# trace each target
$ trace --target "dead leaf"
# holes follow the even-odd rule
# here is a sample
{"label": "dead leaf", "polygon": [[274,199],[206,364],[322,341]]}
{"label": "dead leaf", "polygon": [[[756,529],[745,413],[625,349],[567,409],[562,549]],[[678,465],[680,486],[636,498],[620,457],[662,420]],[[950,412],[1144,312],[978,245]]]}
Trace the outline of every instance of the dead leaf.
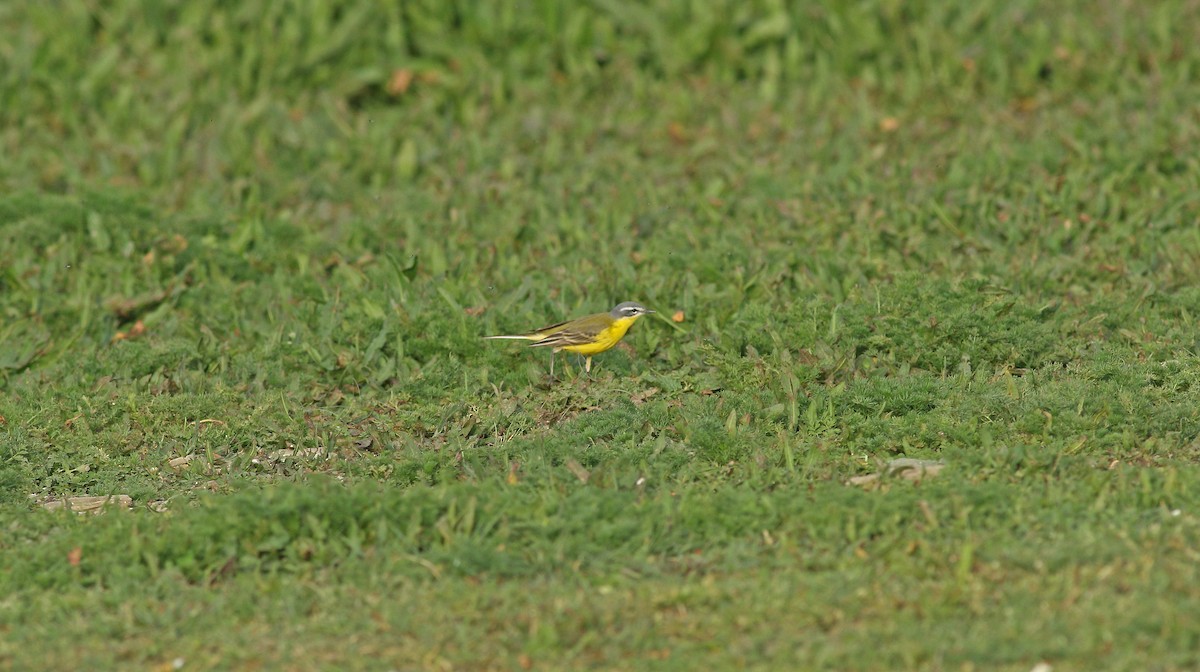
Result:
{"label": "dead leaf", "polygon": [[580,482],[586,484],[590,477],[590,472],[583,467],[579,462],[572,458],[569,458],[565,463],[566,468],[580,480]]}
{"label": "dead leaf", "polygon": [[632,395],[630,399],[633,404],[639,406],[643,404],[647,399],[660,391],[660,389],[656,387],[652,387]]}
{"label": "dead leaf", "polygon": [[218,419],[206,418],[191,423],[196,425],[201,431],[210,425],[217,425],[226,426],[227,423]]}
{"label": "dead leaf", "polygon": [[847,480],[847,485],[870,486],[884,478],[898,478],[912,482],[918,482],[927,477],[935,476],[947,466],[942,461],[907,458],[899,458],[889,461],[882,472],[853,477]]}
{"label": "dead leaf", "polygon": [[144,334],[146,330],[144,323],[139,319],[128,332],[117,332],[112,338],[113,341],[132,340]]}
{"label": "dead leaf", "polygon": [[216,584],[220,581],[231,576],[236,573],[237,567],[237,556],[231,556],[223,565],[209,576],[209,582],[210,586]]}
{"label": "dead leaf", "polygon": [[674,312],[671,318],[673,322],[680,323],[685,322],[685,313],[681,310]]}
{"label": "dead leaf", "polygon": [[516,461],[510,464],[510,469],[506,480],[509,485],[516,485],[519,481],[518,477],[519,465]]}
{"label": "dead leaf", "polygon": [[911,458],[897,458],[888,462],[885,472],[889,476],[899,476],[908,480],[919,480],[925,475],[936,475],[947,465],[939,460],[927,460]]}
{"label": "dead leaf", "polygon": [[311,447],[299,449],[286,448],[273,451],[266,456],[268,460],[274,462],[285,461],[294,458],[308,458],[313,459],[322,457],[326,455],[325,449],[321,447]]}
{"label": "dead leaf", "polygon": [[77,546],[69,551],[67,557],[69,565],[73,567],[77,567],[81,564],[82,548]]}
{"label": "dead leaf", "polygon": [[667,132],[672,141],[680,145],[684,144],[688,142],[688,134],[684,126],[678,122],[672,122],[668,125]]}
{"label": "dead leaf", "polygon": [[189,246],[188,240],[183,236],[179,234],[175,234],[166,240],[159,243],[158,247],[163,253],[175,255],[187,250]]}
{"label": "dead leaf", "polygon": [[880,130],[890,133],[899,129],[900,125],[899,120],[894,117],[884,117],[879,124]]}
{"label": "dead leaf", "polygon": [[194,459],[195,455],[193,454],[186,455],[174,458],[168,461],[169,466],[173,469],[177,470],[181,470],[189,464]]}
{"label": "dead leaf", "polygon": [[386,90],[390,95],[397,96],[405,94],[411,86],[414,80],[414,74],[410,69],[401,68],[393,71],[387,84]]}
{"label": "dead leaf", "polygon": [[918,501],[917,505],[928,524],[933,528],[939,527],[938,519],[932,508],[926,500],[923,499]]}
{"label": "dead leaf", "polygon": [[87,496],[71,497],[45,502],[42,507],[48,510],[66,509],[80,513],[101,511],[105,506],[110,504],[127,508],[132,507],[132,498],[127,495],[114,495],[110,496]]}
{"label": "dead leaf", "polygon": [[469,316],[475,317],[482,314],[486,311],[486,307],[482,306],[478,306],[474,307],[468,307],[463,310]]}
{"label": "dead leaf", "polygon": [[165,289],[155,292],[151,292],[135,297],[126,299],[118,298],[109,299],[106,303],[106,307],[120,319],[125,320],[139,314],[143,314],[156,307],[173,295],[174,287],[169,286]]}
{"label": "dead leaf", "polygon": [[173,672],[182,669],[186,663],[185,659],[181,658],[176,658],[169,661],[165,661],[152,668],[155,672]]}
{"label": "dead leaf", "polygon": [[1023,97],[1018,99],[1014,102],[1014,106],[1018,112],[1025,113],[1030,113],[1036,110],[1039,106],[1037,98],[1032,97]]}

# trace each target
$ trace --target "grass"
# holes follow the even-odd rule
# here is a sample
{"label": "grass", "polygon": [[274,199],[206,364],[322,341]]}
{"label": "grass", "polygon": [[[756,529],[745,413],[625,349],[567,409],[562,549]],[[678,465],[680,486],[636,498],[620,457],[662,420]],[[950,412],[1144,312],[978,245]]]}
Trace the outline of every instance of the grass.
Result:
{"label": "grass", "polygon": [[[390,7],[312,0],[199,6],[124,2],[0,8],[0,554],[0,667],[7,669],[630,669],[802,669],[1063,670],[1196,668],[1200,489],[1199,170],[1197,3],[838,3],[412,2]],[[657,308],[586,376],[577,361],[550,382],[547,354],[480,338],[604,309],[626,299]],[[944,461],[936,478],[847,486],[900,456]],[[41,509],[51,498],[129,494],[134,508],[91,517]]]}

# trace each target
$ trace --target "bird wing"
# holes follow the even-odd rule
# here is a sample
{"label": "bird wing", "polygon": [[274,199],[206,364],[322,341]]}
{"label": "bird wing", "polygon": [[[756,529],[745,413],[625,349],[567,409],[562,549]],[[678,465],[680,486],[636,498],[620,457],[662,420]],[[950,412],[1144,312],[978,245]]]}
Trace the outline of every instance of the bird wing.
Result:
{"label": "bird wing", "polygon": [[545,327],[530,334],[541,336],[536,342],[531,343],[531,347],[543,347],[547,346],[557,348],[573,345],[579,345],[593,343],[598,335],[612,323],[612,317],[606,313],[600,313]]}
{"label": "bird wing", "polygon": [[566,321],[546,326],[540,328],[526,333],[526,335],[534,339],[542,338],[559,330],[577,320],[569,320]]}

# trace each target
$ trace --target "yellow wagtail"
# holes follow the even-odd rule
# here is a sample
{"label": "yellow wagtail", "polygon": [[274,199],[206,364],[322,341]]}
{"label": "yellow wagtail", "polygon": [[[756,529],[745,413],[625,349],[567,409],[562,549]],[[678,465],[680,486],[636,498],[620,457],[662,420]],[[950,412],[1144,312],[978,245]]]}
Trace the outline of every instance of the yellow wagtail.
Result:
{"label": "yellow wagtail", "polygon": [[[512,339],[533,341],[530,347],[550,347],[554,353],[564,350],[586,356],[585,371],[590,373],[592,356],[605,351],[616,345],[640,316],[655,312],[636,302],[623,302],[614,307],[610,312],[596,314],[547,326],[523,334],[487,336],[486,339]],[[554,361],[552,357],[550,373],[553,377]]]}

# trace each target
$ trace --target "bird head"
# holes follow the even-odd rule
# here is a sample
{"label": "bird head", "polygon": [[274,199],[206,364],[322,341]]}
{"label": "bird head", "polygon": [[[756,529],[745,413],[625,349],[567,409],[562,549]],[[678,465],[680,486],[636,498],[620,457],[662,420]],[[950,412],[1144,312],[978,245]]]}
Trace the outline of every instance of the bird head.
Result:
{"label": "bird head", "polygon": [[649,309],[639,303],[630,301],[621,303],[616,306],[611,310],[610,314],[614,319],[631,318],[636,319],[642,315],[656,312]]}

